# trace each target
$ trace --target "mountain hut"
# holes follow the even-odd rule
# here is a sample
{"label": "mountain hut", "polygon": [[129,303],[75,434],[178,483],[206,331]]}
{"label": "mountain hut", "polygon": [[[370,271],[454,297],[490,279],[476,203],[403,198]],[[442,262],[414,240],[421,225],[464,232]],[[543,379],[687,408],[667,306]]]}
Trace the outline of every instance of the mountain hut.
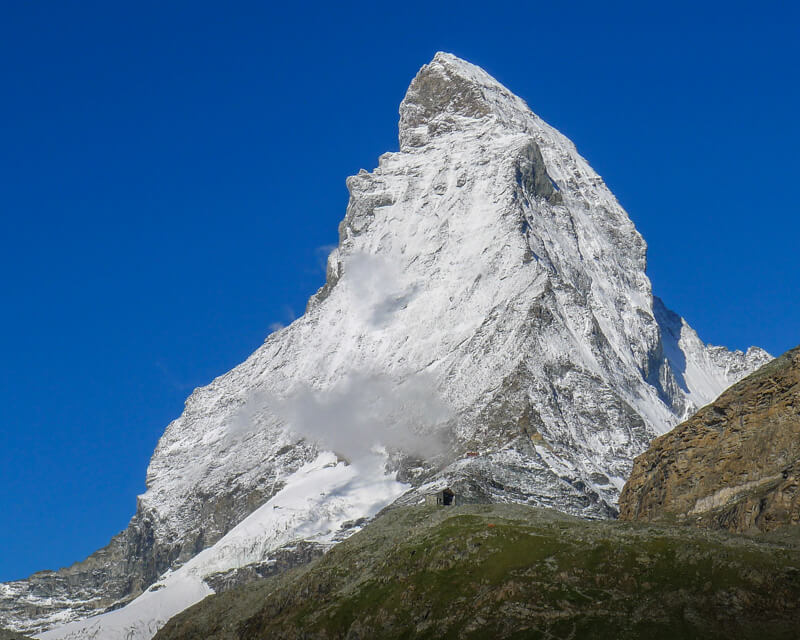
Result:
{"label": "mountain hut", "polygon": [[425,506],[455,506],[457,503],[457,496],[450,488],[446,488],[441,491],[435,493],[429,494],[425,496]]}

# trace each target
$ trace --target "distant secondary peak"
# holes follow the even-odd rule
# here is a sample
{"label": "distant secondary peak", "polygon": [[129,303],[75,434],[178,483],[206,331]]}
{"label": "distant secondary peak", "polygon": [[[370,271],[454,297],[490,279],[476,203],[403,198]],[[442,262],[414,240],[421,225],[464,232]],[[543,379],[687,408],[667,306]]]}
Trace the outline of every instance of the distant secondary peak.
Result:
{"label": "distant secondary peak", "polygon": [[423,66],[412,81],[400,106],[400,148],[406,150],[426,144],[432,136],[464,127],[471,120],[479,120],[491,115],[504,124],[513,125],[518,129],[524,129],[524,121],[532,115],[526,104],[482,69],[449,53],[438,52],[430,63]]}

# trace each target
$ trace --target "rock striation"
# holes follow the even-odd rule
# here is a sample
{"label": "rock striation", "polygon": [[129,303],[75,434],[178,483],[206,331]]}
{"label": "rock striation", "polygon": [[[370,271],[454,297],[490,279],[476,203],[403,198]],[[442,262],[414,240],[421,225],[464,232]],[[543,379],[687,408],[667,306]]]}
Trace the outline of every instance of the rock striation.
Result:
{"label": "rock striation", "polygon": [[705,527],[726,529],[733,532],[769,531],[785,525],[800,524],[800,346],[764,366],[726,391],[715,401],[667,434],[655,439],[647,451],[635,459],[632,473],[621,494],[619,503],[621,519],[647,521],[673,519]]}
{"label": "rock striation", "polygon": [[756,347],[744,353],[705,345],[685,321],[654,297],[646,272],[646,244],[617,200],[568,139],[531,112],[526,103],[475,65],[440,52],[414,78],[400,107],[399,151],[383,154],[373,172],[362,171],[346,180],[350,194],[336,249],[329,255],[326,284],[310,299],[304,316],[268,338],[244,363],[191,394],[182,415],[168,426],[153,455],[131,525],[107,548],[74,568],[0,586],[0,623],[49,638],[149,638],[173,614],[215,590],[204,578],[265,561],[273,551],[300,540],[329,544],[358,528],[345,525],[373,515],[393,501],[416,505],[427,493],[449,486],[466,502],[514,502],[553,508],[587,518],[611,518],[632,461],[651,441],[771,357]]}

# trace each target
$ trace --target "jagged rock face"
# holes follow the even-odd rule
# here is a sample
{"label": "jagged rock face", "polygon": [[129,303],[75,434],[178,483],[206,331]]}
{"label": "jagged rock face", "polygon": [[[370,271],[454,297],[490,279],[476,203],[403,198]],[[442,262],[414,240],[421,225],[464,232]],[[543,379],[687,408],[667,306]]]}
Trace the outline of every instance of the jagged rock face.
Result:
{"label": "jagged rock face", "polygon": [[302,566],[321,556],[327,551],[328,547],[314,543],[306,542],[300,542],[287,548],[277,550],[264,562],[250,564],[246,566],[210,575],[205,578],[206,583],[217,593],[222,593],[249,583],[256,582],[272,576],[279,575],[297,567]]}
{"label": "jagged rock face", "polygon": [[[205,547],[217,572],[261,561],[273,544],[320,534],[302,523],[326,511],[325,526],[336,527],[409,489],[401,501],[417,502],[425,492],[448,484],[467,501],[526,502],[589,517],[611,516],[632,460],[648,443],[770,357],[758,348],[742,353],[704,345],[687,324],[653,297],[646,273],[646,245],[623,209],[571,142],[532,113],[525,103],[477,67],[441,52],[416,75],[400,107],[400,152],[381,155],[377,169],[347,179],[350,197],[337,248],[329,256],[327,284],[310,300],[304,316],[272,336],[241,365],[189,396],[184,413],[168,426],[152,458],[132,526],[147,523],[148,539],[93,578],[97,586],[131,570],[140,578],[114,592],[117,599],[134,596],[166,566],[192,565],[195,578],[203,569],[188,559]],[[283,520],[281,537],[261,528],[271,521],[259,505],[273,503],[278,515],[284,497],[326,447],[349,461],[359,445],[386,445],[385,467],[393,482],[376,501],[361,503],[363,496],[348,483],[349,496],[298,508],[294,519]],[[13,609],[23,582],[0,592],[7,623],[23,629],[54,625],[55,618]],[[83,617],[88,596],[83,591],[72,606],[65,596],[59,620]],[[33,608],[58,586],[59,573],[29,597]],[[149,637],[155,621],[134,629],[120,626],[120,637]],[[47,637],[88,637],[81,627]],[[375,404],[388,407],[384,416],[363,419]],[[395,418],[411,433],[398,437]],[[321,466],[312,473],[341,477]],[[207,592],[195,584],[194,598]],[[236,545],[225,542],[236,531]]]}
{"label": "jagged rock face", "polygon": [[[66,608],[74,615],[88,616],[102,610],[123,604],[139,593],[169,567],[173,558],[166,557],[148,566],[143,560],[141,550],[147,549],[146,555],[154,559],[159,552],[151,537],[139,524],[141,516],[137,515],[127,529],[113,538],[109,545],[98,551],[85,560],[57,572],[49,571],[39,572],[24,580],[3,584],[0,588],[0,614],[4,620],[31,619],[46,627],[50,623],[59,621]],[[38,627],[31,627],[34,632]]]}
{"label": "jagged rock face", "polygon": [[[73,620],[95,615],[100,612],[119,608],[135,598],[170,568],[181,564],[215,542],[280,488],[280,482],[271,487],[257,486],[246,489],[236,486],[215,496],[198,491],[187,497],[187,505],[196,510],[198,527],[178,538],[157,533],[154,525],[158,520],[158,513],[140,502],[136,513],[126,529],[111,540],[109,544],[82,561],[57,571],[41,571],[24,580],[0,584],[0,622],[33,633]],[[290,451],[280,453],[283,461],[290,466],[308,455],[306,446],[301,445]]]}
{"label": "jagged rock face", "polygon": [[718,399],[667,434],[656,439],[648,450],[635,460],[632,474],[620,497],[620,517],[629,520],[675,519],[706,527],[727,529],[734,532],[768,531],[783,525],[800,523],[800,346],[769,363],[722,394]]}

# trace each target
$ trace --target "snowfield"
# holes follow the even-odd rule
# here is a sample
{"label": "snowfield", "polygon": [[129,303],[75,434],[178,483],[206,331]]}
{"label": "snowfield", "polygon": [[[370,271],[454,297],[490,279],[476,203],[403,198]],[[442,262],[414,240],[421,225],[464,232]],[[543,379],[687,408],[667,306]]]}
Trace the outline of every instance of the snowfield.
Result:
{"label": "snowfield", "polygon": [[202,579],[214,573],[265,560],[269,552],[297,539],[330,543],[346,522],[374,515],[409,488],[383,472],[385,461],[381,456],[372,456],[350,465],[337,460],[334,454],[325,452],[287,478],[285,487],[238,525],[213,546],[201,552],[177,570],[168,572],[152,587],[122,609],[78,622],[68,624],[37,636],[43,639],[70,639],[87,638],[107,640],[152,637],[172,616],[214,592]]}

